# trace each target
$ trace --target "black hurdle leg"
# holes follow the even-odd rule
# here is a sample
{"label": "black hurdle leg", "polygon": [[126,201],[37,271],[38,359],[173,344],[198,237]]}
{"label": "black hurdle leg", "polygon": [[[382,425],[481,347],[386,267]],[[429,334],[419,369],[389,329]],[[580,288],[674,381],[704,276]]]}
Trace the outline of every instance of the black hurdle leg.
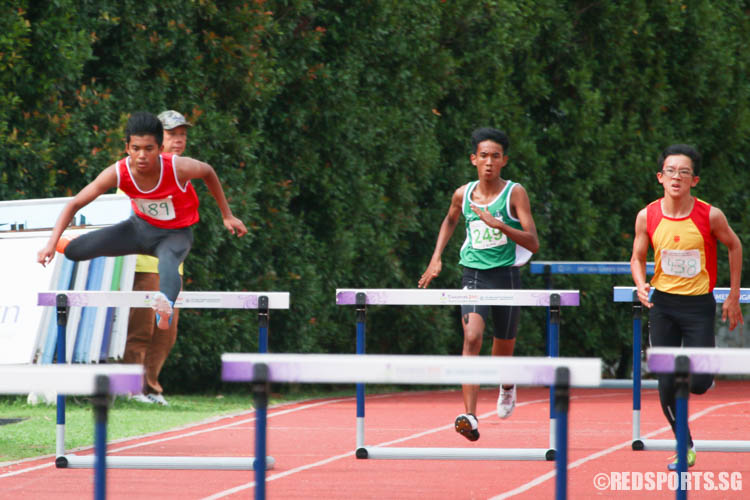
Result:
{"label": "black hurdle leg", "polygon": [[268,353],[268,341],[269,319],[269,300],[268,296],[263,295],[258,298],[259,344],[258,353]]}
{"label": "black hurdle leg", "polygon": [[253,375],[252,390],[254,397],[256,413],[255,459],[253,464],[255,481],[255,500],[265,500],[265,487],[267,420],[267,408],[269,389],[269,373],[268,366],[264,363],[260,363],[253,366]]}
{"label": "black hurdle leg", "polygon": [[556,369],[554,390],[556,395],[555,400],[556,422],[556,445],[555,449],[556,471],[556,500],[564,500],[567,498],[567,469],[568,435],[568,418],[570,383],[570,375],[569,368],[561,366]]}
{"label": "black hurdle leg", "polygon": [[95,500],[104,500],[106,497],[106,475],[107,433],[106,429],[108,412],[109,396],[109,377],[102,375],[98,375],[95,380],[95,393],[92,401],[94,406],[95,430]]}
{"label": "black hurdle leg", "polygon": [[687,500],[687,493],[683,479],[686,475],[688,467],[687,463],[688,433],[688,405],[690,374],[690,359],[686,355],[676,356],[675,363],[676,430],[677,463],[677,483],[676,496],[677,500]]}
{"label": "black hurdle leg", "polygon": [[[61,365],[66,363],[66,328],[68,317],[68,304],[67,295],[63,294],[56,294],[57,331],[56,354],[56,363]],[[65,456],[65,428],[66,396],[58,393],[57,398],[56,423],[56,457],[55,462],[57,468],[67,468],[68,462]]]}

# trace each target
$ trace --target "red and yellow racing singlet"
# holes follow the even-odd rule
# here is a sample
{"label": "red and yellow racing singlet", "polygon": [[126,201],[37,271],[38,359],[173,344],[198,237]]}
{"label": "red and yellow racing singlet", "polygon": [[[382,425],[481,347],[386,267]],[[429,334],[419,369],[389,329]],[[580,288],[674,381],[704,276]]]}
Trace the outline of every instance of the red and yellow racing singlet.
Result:
{"label": "red and yellow racing singlet", "polygon": [[118,186],[124,193],[130,197],[133,210],[137,216],[145,220],[156,227],[174,229],[186,227],[196,223],[199,219],[198,207],[199,203],[197,194],[189,181],[183,186],[179,185],[173,159],[176,157],[170,154],[160,154],[161,175],[157,185],[149,191],[143,191],[135,184],[130,171],[130,157],[122,158],[117,165]]}
{"label": "red and yellow racing singlet", "polygon": [[711,232],[709,216],[711,205],[697,198],[693,209],[687,217],[677,219],[664,216],[661,207],[661,199],[653,202],[647,206],[647,230],[654,252],[655,272],[650,284],[657,290],[668,293],[682,295],[701,295],[711,293],[716,283],[717,271],[717,241]]}

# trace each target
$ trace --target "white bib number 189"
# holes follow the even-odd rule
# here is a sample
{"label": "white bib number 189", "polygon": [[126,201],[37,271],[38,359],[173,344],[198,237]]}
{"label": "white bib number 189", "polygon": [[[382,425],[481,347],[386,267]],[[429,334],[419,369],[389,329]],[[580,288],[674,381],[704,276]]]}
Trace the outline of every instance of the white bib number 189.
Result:
{"label": "white bib number 189", "polygon": [[701,267],[701,256],[699,250],[668,250],[666,249],[661,251],[661,268],[664,273],[668,275],[686,278],[691,278],[696,276],[700,273]]}
{"label": "white bib number 189", "polygon": [[140,211],[147,216],[159,220],[171,220],[176,217],[173,203],[171,198],[167,198],[163,199],[136,199],[134,200]]}

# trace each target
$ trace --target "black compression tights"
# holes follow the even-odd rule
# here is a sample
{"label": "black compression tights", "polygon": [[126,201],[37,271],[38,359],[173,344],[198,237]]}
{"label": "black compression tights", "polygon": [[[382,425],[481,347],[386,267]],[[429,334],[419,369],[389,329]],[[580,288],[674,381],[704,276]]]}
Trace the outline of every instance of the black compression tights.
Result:
{"label": "black compression tights", "polygon": [[[712,294],[696,296],[681,296],[655,291],[652,300],[654,305],[649,311],[649,334],[651,346],[670,347],[715,347],[714,327],[716,304]],[[666,374],[657,376],[661,404],[663,412],[674,431],[676,427],[675,415],[676,411],[675,386],[675,378],[673,374]],[[694,394],[704,394],[713,384],[713,376],[708,374],[691,374],[690,392]],[[688,428],[688,446],[693,447],[692,437]]]}
{"label": "black compression tights", "polygon": [[181,288],[181,278],[177,269],[190,251],[193,240],[191,228],[170,229],[158,228],[134,215],[128,219],[115,225],[86,233],[71,241],[65,249],[65,256],[74,261],[87,260],[102,256],[111,257],[135,254],[143,254],[155,256],[159,259],[158,269],[160,278],[160,290],[174,303]]}

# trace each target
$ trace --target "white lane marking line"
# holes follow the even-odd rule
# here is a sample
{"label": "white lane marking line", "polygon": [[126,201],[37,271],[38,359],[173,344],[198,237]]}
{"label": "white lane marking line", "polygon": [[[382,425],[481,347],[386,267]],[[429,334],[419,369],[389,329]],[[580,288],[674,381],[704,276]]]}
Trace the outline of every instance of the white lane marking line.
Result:
{"label": "white lane marking line", "polygon": [[[489,500],[503,500],[524,492],[546,481],[555,477],[557,471],[553,470],[514,489],[493,497]],[[571,470],[591,460],[607,455],[632,444],[632,439],[627,441],[587,456],[568,464],[567,470]],[[738,402],[731,402],[713,406],[696,413],[689,418],[689,421],[693,421],[705,415],[721,408],[742,404],[750,403],[750,401],[742,401]],[[640,437],[648,438],[671,430],[671,426],[666,426]]]}
{"label": "white lane marking line", "polygon": [[[232,427],[255,421],[255,417],[250,418],[212,428],[189,432],[166,438],[157,439],[112,449],[108,449],[108,454],[157,443],[183,438]],[[355,399],[352,397],[343,398],[321,401],[304,405],[294,408],[272,412],[268,414],[267,418],[339,402]],[[51,462],[14,471],[0,474],[0,479],[38,470],[45,468],[54,466],[54,455],[49,455]],[[174,432],[174,430],[167,430],[148,434],[138,437],[130,437],[115,441],[109,444],[126,441],[130,441],[167,433]],[[188,425],[187,428],[192,428],[197,426],[204,425],[223,419],[236,417],[236,415],[213,417],[198,423]],[[67,451],[84,451],[93,449],[93,446],[89,446]],[[292,402],[290,403],[283,403],[275,407],[283,407],[300,402]],[[10,462],[2,465],[5,466],[11,466],[22,462]],[[33,459],[24,459],[23,461],[42,459],[46,457],[38,457]],[[256,412],[252,410],[248,413],[252,414]],[[238,413],[239,416],[246,412]]]}
{"label": "white lane marking line", "polygon": [[[353,457],[354,451],[350,451],[346,453],[330,457],[317,462],[305,465],[266,477],[266,482],[282,478],[292,474],[320,466],[345,458]],[[436,432],[452,429],[454,424],[452,424],[431,429],[397,439],[381,443],[373,446],[385,446],[418,438]],[[241,491],[254,487],[256,483],[255,481],[231,488],[203,498],[202,500],[216,500]],[[572,396],[571,399],[590,399],[604,397],[613,397],[617,394],[597,394],[599,395],[579,396]],[[549,398],[527,401],[517,404],[518,407],[532,404],[549,402]],[[481,418],[485,418],[496,414],[496,411],[491,411],[479,416]]]}

